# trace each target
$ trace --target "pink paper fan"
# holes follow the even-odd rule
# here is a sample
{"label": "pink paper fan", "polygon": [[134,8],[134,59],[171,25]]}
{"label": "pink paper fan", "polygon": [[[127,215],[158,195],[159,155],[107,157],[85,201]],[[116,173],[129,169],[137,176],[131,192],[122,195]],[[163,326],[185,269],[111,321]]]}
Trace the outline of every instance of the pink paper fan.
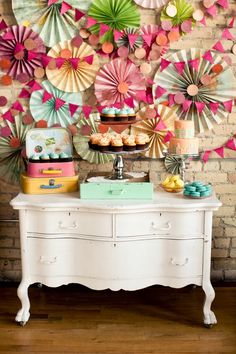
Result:
{"label": "pink paper fan", "polygon": [[[0,57],[8,58],[11,62],[11,65],[8,71],[8,75],[9,75],[15,79],[22,74],[27,74],[29,77],[33,77],[35,68],[42,66],[41,59],[42,54],[46,52],[45,46],[42,40],[37,33],[28,27],[20,26],[15,25],[8,28],[4,31],[0,37]],[[24,43],[27,39],[31,39],[35,44],[35,48],[31,50],[26,50]]]}
{"label": "pink paper fan", "polygon": [[150,53],[153,48],[155,50],[154,46],[155,47],[159,47],[160,55],[161,56],[165,54],[166,54],[167,50],[168,50],[169,46],[158,46],[156,42],[156,39],[157,35],[164,31],[163,30],[163,29],[157,25],[153,25],[152,24],[148,25],[141,26],[140,33],[143,39],[143,46],[142,46],[146,51],[147,54],[146,57],[148,60],[152,60],[151,59]]}
{"label": "pink paper fan", "polygon": [[155,9],[159,8],[165,5],[166,5],[169,0],[134,0],[136,3],[137,4],[142,7],[146,8]]}
{"label": "pink paper fan", "polygon": [[95,93],[98,100],[100,104],[106,106],[112,105],[116,103],[123,103],[131,98],[137,99],[136,95],[138,95],[139,91],[144,91],[146,88],[145,84],[145,80],[138,67],[131,62],[120,58],[111,61],[103,66],[98,73],[96,78],[95,85]]}

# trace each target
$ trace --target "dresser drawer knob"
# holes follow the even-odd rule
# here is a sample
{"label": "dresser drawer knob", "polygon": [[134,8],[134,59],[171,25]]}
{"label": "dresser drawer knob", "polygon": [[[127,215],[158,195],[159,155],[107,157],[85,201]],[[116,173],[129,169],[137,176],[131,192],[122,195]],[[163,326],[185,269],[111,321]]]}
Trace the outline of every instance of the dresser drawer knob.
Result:
{"label": "dresser drawer knob", "polygon": [[153,221],[151,224],[152,229],[156,230],[157,231],[169,231],[171,228],[171,223],[169,222],[166,223],[166,227],[157,227],[157,226]]}
{"label": "dresser drawer knob", "polygon": [[40,256],[40,260],[39,258],[40,263],[47,264],[53,264],[57,262],[57,256],[49,258],[43,257],[45,256]]}
{"label": "dresser drawer knob", "polygon": [[70,226],[63,225],[63,222],[60,221],[59,223],[59,227],[60,229],[69,230],[73,230],[78,228],[78,224],[76,222],[72,222],[74,223]]}
{"label": "dresser drawer knob", "polygon": [[174,258],[171,258],[171,264],[175,266],[184,266],[188,263],[189,259],[187,258],[181,262],[182,261],[178,261]]}

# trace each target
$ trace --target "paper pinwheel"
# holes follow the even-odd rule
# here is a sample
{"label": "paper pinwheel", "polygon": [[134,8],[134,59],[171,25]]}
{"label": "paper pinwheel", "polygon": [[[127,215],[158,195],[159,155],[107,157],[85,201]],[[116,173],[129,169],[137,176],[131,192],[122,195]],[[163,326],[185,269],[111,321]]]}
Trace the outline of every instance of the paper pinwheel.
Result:
{"label": "paper pinwheel", "polygon": [[179,119],[193,120],[195,124],[195,132],[202,132],[213,127],[213,123],[219,123],[227,117],[232,108],[233,100],[236,96],[236,80],[232,70],[219,54],[213,51],[205,51],[193,48],[188,50],[182,50],[168,56],[164,59],[162,59],[161,64],[154,78],[155,85],[153,85],[153,94],[156,103],[160,103],[164,101],[169,103],[169,106],[174,108]]}
{"label": "paper pinwheel", "polygon": [[98,34],[100,29],[100,24],[105,24],[111,28],[102,36],[101,42],[113,41],[113,30],[117,30],[120,31],[128,27],[138,28],[140,25],[140,15],[138,11],[137,6],[130,0],[95,0],[89,8],[88,15],[98,22],[90,28],[90,32]]}
{"label": "paper pinwheel", "polygon": [[144,8],[157,9],[165,5],[169,0],[134,0],[138,5]]}
{"label": "paper pinwheel", "polygon": [[[143,108],[138,112],[137,117],[144,119],[139,123],[135,124],[131,129],[132,133],[136,134],[141,133],[147,133],[150,139],[149,150],[145,154],[146,157],[155,158],[160,158],[164,157],[163,152],[165,150],[167,150],[168,136],[173,135],[174,125],[174,121],[178,118],[171,109],[163,105],[151,105]],[[152,116],[154,118],[148,118]]]}
{"label": "paper pinwheel", "polygon": [[133,28],[127,28],[122,31],[122,36],[118,39],[117,43],[116,41],[118,47],[127,47],[129,50],[129,52],[133,52],[136,48],[138,48],[142,47],[143,41],[143,40],[137,29]]}
{"label": "paper pinwheel", "polygon": [[0,130],[1,134],[0,139],[0,178],[4,179],[8,183],[19,184],[20,174],[25,171],[26,167],[26,157],[24,152],[25,148],[25,143],[26,135],[29,130],[34,127],[34,124],[26,125],[22,124],[22,112],[17,116],[15,116],[15,122],[13,123],[6,121],[5,122],[6,125],[1,127]]}
{"label": "paper pinwheel", "polygon": [[140,30],[140,33],[143,39],[143,46],[141,46],[145,49],[146,53],[146,58],[149,60],[158,60],[162,55],[166,54],[167,51],[169,46],[168,44],[162,45],[158,45],[156,41],[156,39],[158,35],[163,33],[163,29],[157,25],[154,25],[151,24],[147,25],[143,25]]}
{"label": "paper pinwheel", "polygon": [[[73,46],[72,41],[64,41],[66,42],[61,42],[56,45],[49,51],[48,56],[58,59],[60,63],[59,68],[52,70],[47,67],[46,72],[49,81],[57,88],[66,92],[76,92],[83,91],[89,87],[93,84],[97,72],[99,68],[99,60],[98,56],[91,46],[84,42],[78,47]],[[61,53],[65,50],[70,54],[70,58],[66,59],[61,59]]]}
{"label": "paper pinwheel", "polygon": [[[107,163],[113,161],[114,159],[114,155],[110,154],[98,153],[100,152],[90,150],[89,147],[88,143],[90,135],[94,133],[98,133],[99,132],[98,128],[98,124],[96,122],[99,118],[99,114],[93,113],[95,114],[90,114],[90,115],[89,119],[81,118],[77,125],[78,131],[79,133],[73,137],[73,143],[76,151],[81,158],[90,162],[90,163],[101,164]],[[86,134],[83,133],[83,128],[88,128],[88,133]]]}
{"label": "paper pinwheel", "polygon": [[[66,93],[55,88],[49,81],[45,80],[42,84],[43,90],[38,90],[33,92],[30,99],[30,110],[33,117],[36,122],[44,119],[47,123],[48,127],[58,124],[63,127],[67,127],[72,124],[76,122],[79,118],[78,114],[81,112],[82,98],[80,93]],[[75,109],[76,112],[74,112],[74,107]]]}
{"label": "paper pinwheel", "polygon": [[[9,59],[11,63],[10,67],[8,71],[8,75],[15,79],[19,74],[25,74],[30,77],[34,77],[34,69],[38,67],[42,66],[41,61],[41,55],[45,53],[46,49],[44,45],[42,40],[36,32],[32,31],[32,29],[22,26],[13,26],[8,28],[1,34],[0,39],[0,57]],[[29,48],[33,48],[30,51]],[[31,47],[28,45],[31,44]]]}
{"label": "paper pinwheel", "polygon": [[[64,41],[72,38],[78,30],[78,26],[75,21],[75,8],[80,10],[83,12],[87,10],[92,0],[66,0],[66,2],[59,0],[53,2],[48,0],[12,0],[12,5],[14,13],[18,23],[21,24],[32,27],[34,31],[38,32],[46,45],[50,47],[61,41]],[[63,2],[65,5],[65,12],[61,10]]]}
{"label": "paper pinwheel", "polygon": [[131,62],[123,59],[118,58],[111,61],[103,66],[98,73],[95,82],[95,93],[98,100],[101,105],[107,106],[112,105],[119,102],[122,106],[125,102],[128,104],[129,99],[137,99],[138,94],[146,90],[145,84],[145,80],[140,72],[138,67]]}
{"label": "paper pinwheel", "polygon": [[182,159],[174,156],[173,156],[170,155],[165,157],[164,164],[166,168],[166,170],[170,173],[174,175],[180,174],[181,172]]}

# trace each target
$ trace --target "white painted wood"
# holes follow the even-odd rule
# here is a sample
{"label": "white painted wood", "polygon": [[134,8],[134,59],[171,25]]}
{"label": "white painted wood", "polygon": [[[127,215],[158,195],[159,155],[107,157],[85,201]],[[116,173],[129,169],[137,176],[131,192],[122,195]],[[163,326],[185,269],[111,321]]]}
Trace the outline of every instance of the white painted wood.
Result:
{"label": "white painted wood", "polygon": [[221,204],[214,196],[204,200],[189,200],[180,195],[157,192],[153,201],[81,201],[78,194],[48,195],[39,196],[19,194],[11,203],[14,209],[20,209],[20,222],[22,269],[22,280],[18,289],[18,293],[22,306],[16,317],[16,321],[24,324],[28,321],[30,305],[28,295],[28,288],[30,284],[37,282],[53,287],[71,283],[79,283],[98,290],[108,288],[115,290],[123,289],[128,290],[139,289],[156,284],[177,288],[192,284],[201,285],[205,293],[204,314],[204,323],[209,326],[217,322],[211,308],[211,304],[214,298],[214,291],[210,282],[211,234],[213,211],[218,209]]}

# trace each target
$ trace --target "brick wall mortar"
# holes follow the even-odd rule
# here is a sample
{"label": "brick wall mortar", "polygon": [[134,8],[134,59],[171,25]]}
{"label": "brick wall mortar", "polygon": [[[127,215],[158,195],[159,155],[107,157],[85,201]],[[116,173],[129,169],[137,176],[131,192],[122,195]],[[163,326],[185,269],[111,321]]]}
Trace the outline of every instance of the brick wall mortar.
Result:
{"label": "brick wall mortar", "polygon": [[[235,209],[236,201],[236,154],[234,159],[220,159],[214,154],[211,155],[215,157],[205,164],[199,161],[192,161],[186,173],[186,180],[195,180],[199,179],[204,181],[211,182],[217,195],[223,204],[222,208],[214,214],[213,223],[212,275],[213,279],[236,280],[236,213]],[[19,227],[17,223],[6,223],[0,222],[0,280],[7,280],[18,281],[21,277],[19,231]],[[187,48],[198,47],[205,49],[211,48],[216,41],[220,38],[221,32],[224,27],[236,8],[235,0],[230,0],[230,7],[227,11],[220,9],[219,15],[211,21],[208,17],[206,27],[198,26],[189,34],[183,37],[177,42],[171,44],[171,51]],[[232,133],[236,132],[236,106],[233,111],[226,120],[219,125],[215,125],[212,130],[200,135],[200,141],[201,149],[211,149],[219,146],[225,143],[229,138]],[[130,159],[125,159],[125,166],[127,170],[138,171],[150,171],[150,176],[156,187],[167,174],[162,160],[151,160],[134,157]],[[1,181],[0,184],[0,220],[5,219],[18,219],[18,213],[9,206],[9,201],[19,192],[19,186],[13,186]],[[89,171],[110,171],[112,168],[112,163],[101,166],[89,164],[88,162],[79,160],[77,163],[80,174],[80,179],[84,178]],[[0,0],[0,12],[9,24],[16,24],[11,8],[11,1]],[[5,94],[10,100],[15,101],[20,89],[21,85],[15,83],[11,88],[0,87],[0,95]],[[158,11],[141,9],[142,24],[147,24],[154,23],[158,17]],[[234,73],[236,73],[236,56],[231,53],[232,41],[222,41],[223,46],[232,60]],[[159,64],[159,60],[152,63],[154,73]],[[197,9],[200,5],[200,0],[192,1]],[[236,36],[236,27],[230,31]]]}

